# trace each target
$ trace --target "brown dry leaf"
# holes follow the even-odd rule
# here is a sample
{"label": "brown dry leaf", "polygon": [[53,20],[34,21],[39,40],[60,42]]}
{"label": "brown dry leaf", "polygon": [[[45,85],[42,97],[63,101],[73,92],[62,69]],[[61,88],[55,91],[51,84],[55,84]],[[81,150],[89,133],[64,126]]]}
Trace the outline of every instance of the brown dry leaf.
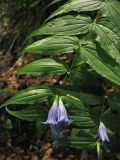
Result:
{"label": "brown dry leaf", "polygon": [[39,160],[39,159],[37,155],[32,155],[31,160]]}

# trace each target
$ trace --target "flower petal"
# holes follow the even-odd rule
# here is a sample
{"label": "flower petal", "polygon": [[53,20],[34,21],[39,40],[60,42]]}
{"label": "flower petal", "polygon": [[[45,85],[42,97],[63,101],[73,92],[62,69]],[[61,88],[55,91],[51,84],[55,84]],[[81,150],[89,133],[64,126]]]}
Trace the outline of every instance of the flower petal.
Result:
{"label": "flower petal", "polygon": [[70,125],[72,121],[69,120],[67,114],[67,112],[61,99],[62,98],[59,98],[59,102],[58,111],[58,124],[61,125],[61,124]]}
{"label": "flower petal", "polygon": [[50,125],[51,131],[54,138],[64,138],[64,135],[60,130],[58,126],[59,125]]}
{"label": "flower petal", "polygon": [[100,121],[99,130],[99,134],[100,138],[102,141],[103,142],[108,141],[109,143],[109,137],[108,139],[107,131],[105,125],[101,122]]}
{"label": "flower petal", "polygon": [[56,110],[58,109],[57,102],[58,101],[54,100],[53,104],[50,109],[48,115],[47,121],[42,123],[47,124],[53,124],[53,125],[57,124],[58,119],[57,116],[58,111]]}

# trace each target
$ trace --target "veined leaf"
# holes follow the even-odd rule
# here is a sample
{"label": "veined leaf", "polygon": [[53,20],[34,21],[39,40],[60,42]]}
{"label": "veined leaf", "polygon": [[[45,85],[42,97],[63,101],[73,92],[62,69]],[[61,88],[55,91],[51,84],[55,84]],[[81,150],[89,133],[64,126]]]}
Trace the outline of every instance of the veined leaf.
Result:
{"label": "veined leaf", "polygon": [[[82,129],[74,127],[72,130],[71,135],[71,137],[83,137],[83,134],[85,138],[86,137],[90,139],[97,138],[98,136],[98,132],[97,127],[88,128]],[[93,133],[94,133],[94,134],[93,135]]]}
{"label": "veined leaf", "polygon": [[[59,87],[57,88],[61,95],[61,96],[65,97],[64,96],[70,99],[72,99],[70,100],[68,100],[72,105],[71,101],[72,100],[75,100],[81,101],[83,104],[83,102],[87,104],[96,105],[101,103],[102,97],[91,93],[92,92],[88,93],[84,91],[82,91],[82,89],[77,86],[76,87],[75,89],[75,86],[71,87],[73,86],[62,86],[62,88]],[[77,91],[76,88],[79,89]]]}
{"label": "veined leaf", "polygon": [[30,107],[23,109],[15,111],[11,110],[6,107],[6,111],[13,116],[23,120],[32,121],[36,121],[37,119],[42,120],[46,117],[45,108],[45,107],[40,108],[42,107],[31,106],[33,107]]}
{"label": "veined leaf", "polygon": [[48,86],[42,85],[40,86],[34,86],[24,90],[20,92],[2,104],[0,107],[3,107],[12,104],[32,104],[44,102],[48,100],[49,98],[53,98],[53,100],[56,94],[57,96],[58,92],[61,96],[65,96],[76,99],[82,102],[83,101],[88,104],[97,104],[101,103],[101,97],[91,94],[84,93],[82,92],[72,91],[70,90],[70,86],[67,88],[61,87],[63,88],[56,86]]}
{"label": "veined leaf", "polygon": [[120,65],[117,63],[110,57],[106,54],[104,50],[102,50],[99,46],[97,47],[93,44],[91,42],[85,45],[81,46],[80,51],[81,54],[83,58],[86,62],[87,63],[92,67],[90,68],[93,68],[97,73],[106,78],[112,82],[117,83],[115,84],[120,85]]}
{"label": "veined leaf", "polygon": [[119,2],[116,0],[110,0],[105,2],[101,9],[102,11],[102,17],[98,18],[95,25],[95,31],[97,32],[98,36],[96,40],[98,41],[101,46],[106,52],[109,55],[113,58],[120,64],[120,32],[119,33],[120,27],[119,23],[120,19],[120,2]]}
{"label": "veined leaf", "polygon": [[85,128],[92,127],[96,126],[97,121],[97,117],[95,120],[95,118],[92,114],[91,109],[90,111],[90,106],[88,106],[88,105],[84,103],[84,101],[79,100],[79,99],[66,96],[62,96],[62,98],[66,108],[68,108],[69,112],[69,114],[68,114],[70,119],[74,121],[73,122],[72,124],[79,126],[81,128]]}
{"label": "veined leaf", "polygon": [[107,128],[108,128],[114,132],[116,132],[120,131],[120,124],[119,126],[120,118],[120,112],[118,113],[114,110],[110,108],[105,112],[104,113],[102,116],[102,120]]}
{"label": "veined leaf", "polygon": [[79,16],[81,15],[76,16],[66,15],[68,16],[64,16],[56,19],[46,24],[43,25],[45,26],[42,26],[31,34],[28,38],[39,35],[64,35],[62,36],[70,35],[74,35],[83,34],[87,32],[88,32],[88,31],[91,26],[91,18],[87,16]]}
{"label": "veined leaf", "polygon": [[110,30],[107,28],[101,25],[97,25],[96,28],[96,30],[99,36],[97,39],[97,40],[101,46],[108,54],[109,55],[116,60],[116,63],[117,61],[120,65],[120,44],[119,46],[120,42],[120,38],[111,30]]}
{"label": "veined leaf", "polygon": [[37,60],[29,64],[28,64],[21,69],[20,69],[19,73],[24,74],[40,75],[61,75],[66,73],[67,71],[67,65],[63,64],[63,61],[61,64],[60,61],[58,61],[48,58],[46,58],[44,59]]}
{"label": "veined leaf", "polygon": [[[109,28],[115,32],[120,38],[120,31],[119,33],[120,27],[119,23],[120,19],[120,1],[116,0],[110,0],[105,2],[104,3],[104,4],[101,9],[104,17],[107,17],[108,19],[105,24],[105,25],[107,24],[108,28]],[[110,23],[107,23],[108,21]]]}
{"label": "veined leaf", "polygon": [[1,107],[2,107],[12,104],[32,104],[44,102],[48,100],[48,98],[53,98],[54,96],[54,92],[53,94],[52,88],[45,86],[38,86],[34,87],[30,87],[29,89],[26,89],[20,92],[8,100],[0,106]]}
{"label": "veined leaf", "polygon": [[71,12],[69,11],[81,12],[88,11],[86,12],[91,11],[97,10],[101,8],[103,2],[100,0],[69,0],[68,2],[61,6],[54,12],[53,12],[47,20],[48,20],[56,16],[61,15],[61,14]]}
{"label": "veined leaf", "polygon": [[35,42],[24,49],[24,52],[30,52],[42,54],[60,54],[74,52],[75,49],[79,47],[79,39],[77,37],[61,36],[54,36],[50,37],[40,40],[36,42]]}
{"label": "veined leaf", "polygon": [[82,67],[75,67],[71,70],[70,74],[70,78],[74,84],[81,85],[96,86],[100,85],[99,84],[99,80],[98,82],[97,76],[96,76],[87,70],[86,68]]}
{"label": "veined leaf", "polygon": [[63,139],[59,140],[62,142],[60,143],[67,144],[72,147],[74,147],[80,149],[94,149],[96,145],[95,139],[91,138],[88,138],[84,137],[84,134],[83,137],[69,137],[65,139],[61,140]]}

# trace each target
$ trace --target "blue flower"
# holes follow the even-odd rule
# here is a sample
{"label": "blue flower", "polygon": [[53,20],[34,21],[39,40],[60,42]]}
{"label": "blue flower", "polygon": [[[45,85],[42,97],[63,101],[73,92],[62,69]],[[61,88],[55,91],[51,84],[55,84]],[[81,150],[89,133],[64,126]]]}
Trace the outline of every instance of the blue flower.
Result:
{"label": "blue flower", "polygon": [[51,131],[54,138],[64,138],[64,135],[60,130],[58,125],[50,125]]}
{"label": "blue flower", "polygon": [[48,115],[47,121],[42,123],[46,124],[50,124],[55,125],[58,123],[58,115],[57,117],[58,110],[57,112],[58,108],[57,97],[56,97],[53,103],[53,104],[50,109]]}
{"label": "blue flower", "polygon": [[67,112],[60,97],[56,96],[55,100],[54,100],[53,104],[50,109],[48,115],[47,121],[42,123],[44,123],[44,124],[59,125],[70,125],[72,121],[69,120],[67,114]]}
{"label": "blue flower", "polygon": [[105,141],[107,141],[109,142],[109,140],[106,129],[105,125],[101,122],[100,121],[99,130],[99,134],[100,138],[104,144]]}
{"label": "blue flower", "polygon": [[64,137],[64,135],[62,131],[61,132],[58,125],[50,125],[51,130],[52,134],[52,136],[57,140],[53,141],[52,145],[53,147],[53,148],[57,149],[57,148],[61,146],[61,145],[57,139],[65,138]]}
{"label": "blue flower", "polygon": [[52,146],[55,150],[56,149],[60,147],[62,145],[57,141],[59,140],[55,140],[54,142],[53,140]]}
{"label": "blue flower", "polygon": [[58,124],[60,125],[61,124],[65,125],[69,125],[73,122],[72,121],[68,119],[67,112],[61,99],[62,98],[59,98],[59,102],[58,111]]}

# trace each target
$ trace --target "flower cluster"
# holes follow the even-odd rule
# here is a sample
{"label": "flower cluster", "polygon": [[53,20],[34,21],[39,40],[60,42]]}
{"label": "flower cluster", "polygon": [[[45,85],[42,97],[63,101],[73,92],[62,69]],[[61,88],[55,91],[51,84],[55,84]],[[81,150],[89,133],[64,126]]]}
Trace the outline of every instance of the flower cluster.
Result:
{"label": "flower cluster", "polygon": [[[59,127],[62,125],[70,125],[72,121],[68,119],[67,112],[62,101],[61,97],[56,96],[56,97],[49,111],[47,120],[44,122],[43,123],[47,125],[47,124],[50,125],[51,130],[53,137],[57,139],[58,138],[64,138],[64,134],[60,131]],[[57,148],[59,145],[58,141],[57,140],[53,142],[53,146]]]}
{"label": "flower cluster", "polygon": [[[44,122],[42,122],[43,124],[50,125],[51,131],[54,138],[57,139],[64,138],[64,134],[63,133],[60,129],[60,126],[63,125],[69,125],[73,122],[72,121],[68,119],[67,112],[61,98],[62,97],[56,96],[54,101],[49,111],[47,120]],[[100,122],[99,128],[98,130],[100,139],[101,139],[103,145],[107,140],[109,143],[109,139],[108,137],[106,128],[104,124],[102,123],[104,122]],[[97,150],[99,159],[103,159],[100,157],[102,157],[102,153],[100,147],[100,145],[97,145]],[[53,143],[53,146],[56,148],[58,148],[60,144],[59,143],[56,139]]]}

